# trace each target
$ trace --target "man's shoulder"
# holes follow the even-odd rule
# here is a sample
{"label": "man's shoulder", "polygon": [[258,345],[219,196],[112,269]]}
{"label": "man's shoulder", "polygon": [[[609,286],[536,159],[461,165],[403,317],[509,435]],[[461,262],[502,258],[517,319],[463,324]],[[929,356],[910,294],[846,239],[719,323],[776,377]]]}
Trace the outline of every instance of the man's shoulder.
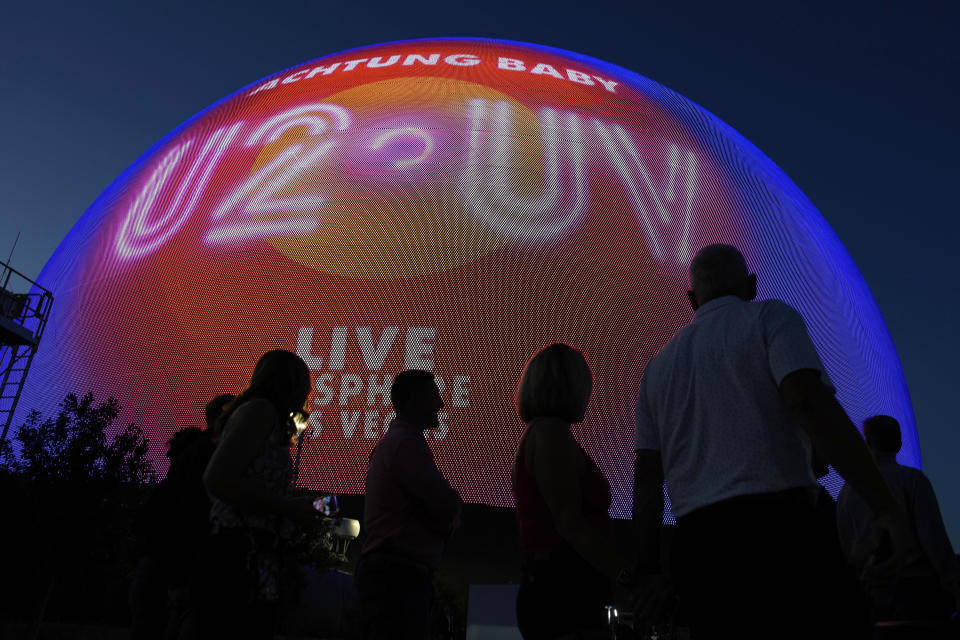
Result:
{"label": "man's shoulder", "polygon": [[773,298],[758,300],[745,300],[737,298],[715,310],[720,316],[725,314],[764,318],[782,316],[801,317],[796,308],[781,300]]}
{"label": "man's shoulder", "polygon": [[797,309],[789,304],[779,299],[772,298],[758,301],[751,301],[747,303],[751,312],[757,316],[764,319],[773,318],[779,318],[802,319],[801,315]]}
{"label": "man's shoulder", "polygon": [[650,384],[651,380],[655,380],[659,370],[665,363],[670,361],[673,357],[672,353],[676,350],[679,335],[679,331],[674,337],[663,346],[646,364],[641,381],[641,390]]}
{"label": "man's shoulder", "polygon": [[789,304],[777,298],[772,298],[757,300],[746,300],[733,296],[729,296],[726,302],[711,313],[728,314],[736,314],[754,316],[776,315],[780,314],[791,315],[799,315],[797,309]]}
{"label": "man's shoulder", "polygon": [[414,428],[391,425],[385,432],[376,446],[386,451],[394,452],[399,448],[429,448],[423,435],[423,432]]}
{"label": "man's shoulder", "polygon": [[796,345],[803,335],[807,335],[806,322],[798,310],[789,304],[778,299],[768,299],[764,300],[744,302],[742,307],[741,326],[755,339],[761,339],[769,349],[772,340],[776,340],[780,344],[791,344]]}
{"label": "man's shoulder", "polygon": [[695,331],[694,323],[691,323],[679,329],[661,348],[649,361],[648,366],[667,362],[674,357],[675,352],[686,342],[691,338]]}
{"label": "man's shoulder", "polygon": [[674,334],[646,364],[641,381],[641,390],[647,388],[653,383],[655,387],[657,382],[662,380],[662,376],[669,376],[669,372],[673,369],[677,362],[685,360],[684,351],[694,332],[693,323],[683,327]]}
{"label": "man's shoulder", "polygon": [[[740,317],[739,321],[748,324],[779,319],[802,319],[798,311],[787,303],[777,299],[769,299],[757,301],[748,301],[737,298],[719,308],[711,311],[711,316],[722,317],[726,314],[733,314]],[[673,336],[648,363],[645,372],[655,371],[661,367],[670,367],[670,363],[683,352],[684,346],[696,337],[697,333],[703,329],[703,322],[695,321],[681,328]]]}
{"label": "man's shoulder", "polygon": [[893,462],[889,464],[882,466],[881,470],[888,482],[900,482],[904,484],[910,483],[911,484],[929,485],[930,482],[927,476],[919,469],[908,465],[904,465],[897,462]]}

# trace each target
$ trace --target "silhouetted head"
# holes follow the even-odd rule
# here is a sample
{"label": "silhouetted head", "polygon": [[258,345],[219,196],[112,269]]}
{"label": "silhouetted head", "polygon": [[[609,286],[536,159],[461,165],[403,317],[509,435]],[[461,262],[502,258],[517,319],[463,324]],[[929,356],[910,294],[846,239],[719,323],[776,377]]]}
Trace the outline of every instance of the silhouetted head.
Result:
{"label": "silhouetted head", "polygon": [[204,432],[196,427],[187,427],[177,431],[170,439],[167,444],[167,448],[166,457],[172,461],[177,458],[192,445],[203,437]]}
{"label": "silhouetted head", "polygon": [[580,422],[584,417],[592,390],[593,381],[592,372],[582,353],[566,344],[555,343],[541,350],[528,361],[521,376],[516,393],[516,409],[522,421],[527,422],[539,417],[554,417],[572,423]]}
{"label": "silhouetted head", "polygon": [[901,430],[898,421],[893,417],[886,415],[877,415],[867,419],[863,425],[863,433],[867,444],[871,451],[876,455],[895,456],[900,450],[902,446]]}
{"label": "silhouetted head", "polygon": [[217,419],[223,412],[227,404],[234,400],[236,396],[232,394],[222,394],[213,398],[205,407],[205,417],[207,429],[214,429]]}
{"label": "silhouetted head", "polygon": [[745,300],[752,300],[756,295],[756,276],[749,273],[745,259],[737,248],[724,244],[714,244],[701,249],[692,260],[690,267],[690,284],[691,288],[688,292],[688,297],[694,310],[713,299],[733,294]]}
{"label": "silhouetted head", "polygon": [[309,368],[300,357],[286,350],[275,350],[265,353],[257,362],[248,387],[231,402],[227,404],[217,421],[215,429],[220,433],[235,409],[244,403],[255,398],[262,398],[270,401],[277,410],[288,433],[292,435],[297,431],[291,414],[301,411],[311,388]]}
{"label": "silhouetted head", "polygon": [[310,390],[310,375],[308,367],[300,357],[286,350],[279,349],[267,352],[259,360],[254,369],[248,389],[244,393],[248,398],[261,397],[270,400],[284,416],[302,409]]}
{"label": "silhouetted head", "polygon": [[420,370],[406,370],[396,376],[392,384],[390,394],[393,407],[398,419],[423,429],[436,428],[439,424],[438,412],[444,407],[433,373]]}

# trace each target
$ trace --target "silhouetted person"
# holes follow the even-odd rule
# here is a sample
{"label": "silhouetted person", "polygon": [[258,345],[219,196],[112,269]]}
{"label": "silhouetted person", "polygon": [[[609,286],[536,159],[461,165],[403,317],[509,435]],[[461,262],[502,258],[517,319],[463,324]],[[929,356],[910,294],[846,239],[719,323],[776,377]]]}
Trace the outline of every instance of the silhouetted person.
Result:
{"label": "silhouetted person", "polygon": [[[203,476],[214,451],[219,434],[218,421],[225,407],[236,398],[231,394],[222,394],[213,398],[205,407],[206,430],[181,430],[171,442],[171,461],[166,480],[169,484],[168,551],[167,555],[169,616],[164,637],[168,640],[198,638],[197,604],[194,593],[195,571],[198,555],[206,546],[209,533],[209,514],[211,503],[203,482]],[[182,441],[176,442],[179,435]]]}
{"label": "silhouetted person", "polygon": [[608,513],[612,501],[607,479],[571,433],[571,424],[583,421],[592,390],[592,373],[582,354],[565,344],[553,344],[538,352],[525,366],[516,394],[517,411],[526,428],[517,450],[512,469],[512,487],[517,511],[523,556],[522,579],[516,603],[518,627],[526,640],[545,640],[562,637],[591,637],[604,631],[606,620],[605,605],[610,604],[611,586],[620,569],[614,550],[612,525]]}
{"label": "silhouetted person", "polygon": [[210,502],[201,479],[215,445],[214,423],[224,406],[235,397],[226,393],[215,398],[205,407],[206,431],[191,426],[177,431],[168,442],[166,454],[170,464],[164,478],[154,489],[133,523],[133,533],[138,539],[140,555],[136,577],[131,594],[132,634],[133,638],[178,638],[180,628],[192,609],[189,587],[197,553],[203,548],[209,527]]}
{"label": "silhouetted person", "polygon": [[[900,424],[891,416],[879,415],[867,419],[863,426],[864,437],[887,483],[904,509],[907,519],[904,568],[899,579],[889,583],[877,582],[868,583],[874,619],[879,621],[946,620],[960,603],[960,588],[956,556],[946,532],[932,485],[920,470],[898,464],[895,457],[902,447]],[[845,555],[861,571],[868,559],[857,547],[857,541],[870,523],[872,513],[857,491],[848,484],[842,490],[838,499],[838,528]]]}
{"label": "silhouetted person", "polygon": [[894,498],[852,423],[837,401],[800,314],[776,299],[755,303],[756,281],[739,251],[729,245],[712,245],[700,251],[691,262],[689,299],[696,313],[690,325],[680,331],[646,366],[637,402],[635,513],[641,533],[639,565],[654,573],[660,569],[656,534],[662,519],[664,475],[677,522],[674,554],[676,587],[688,607],[694,637],[852,637],[869,632],[860,614],[852,615],[846,570],[835,534],[814,507],[818,490],[811,468],[811,446],[867,498],[875,517],[867,533],[873,547],[884,533],[892,537],[895,554],[873,571],[894,571],[902,555],[902,520]]}
{"label": "silhouetted person", "polygon": [[204,475],[204,484],[212,499],[210,514],[211,533],[203,561],[198,589],[202,604],[200,613],[203,638],[272,638],[280,595],[286,541],[292,532],[293,521],[312,523],[320,517],[309,498],[291,498],[292,465],[289,446],[296,431],[292,416],[301,411],[310,389],[310,375],[306,364],[295,354],[282,350],[273,350],[261,357],[254,370],[249,386],[229,405],[219,419],[223,426],[221,436]]}
{"label": "silhouetted person", "polygon": [[205,416],[206,430],[213,435],[215,441],[219,438],[220,428],[222,426],[221,417],[228,405],[236,399],[236,396],[232,394],[220,394],[211,399],[205,407],[204,412]]}
{"label": "silhouetted person", "polygon": [[167,621],[168,573],[164,559],[166,549],[165,538],[161,529],[165,524],[166,504],[164,486],[163,481],[155,487],[147,500],[134,519],[131,530],[135,542],[136,564],[128,595],[131,617],[131,640],[158,640],[163,637]]}
{"label": "silhouetted person", "polygon": [[425,432],[438,426],[438,413],[443,406],[433,374],[425,371],[409,370],[399,374],[392,383],[391,399],[396,416],[371,453],[365,483],[364,529],[365,539],[355,573],[355,580],[363,621],[363,638],[368,639],[397,639],[422,640],[428,637],[434,591],[433,578],[441,560],[444,544],[458,524],[462,503],[459,495],[439,471],[425,439]]}

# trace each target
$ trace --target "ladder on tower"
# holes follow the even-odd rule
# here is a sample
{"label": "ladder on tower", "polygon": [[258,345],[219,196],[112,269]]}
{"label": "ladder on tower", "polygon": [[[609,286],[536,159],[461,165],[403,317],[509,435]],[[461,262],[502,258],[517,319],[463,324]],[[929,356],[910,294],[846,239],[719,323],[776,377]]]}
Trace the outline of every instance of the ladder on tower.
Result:
{"label": "ladder on tower", "polygon": [[0,262],[0,423],[2,430],[0,441],[6,440],[29,370],[40,343],[49,316],[53,301],[52,293],[5,263]]}

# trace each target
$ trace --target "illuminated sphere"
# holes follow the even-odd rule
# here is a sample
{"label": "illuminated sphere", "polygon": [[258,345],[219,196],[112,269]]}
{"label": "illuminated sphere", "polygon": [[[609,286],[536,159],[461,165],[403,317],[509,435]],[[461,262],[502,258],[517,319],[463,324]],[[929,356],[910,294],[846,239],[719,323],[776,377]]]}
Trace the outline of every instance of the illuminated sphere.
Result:
{"label": "illuminated sphere", "polygon": [[573,431],[613,484],[614,516],[629,516],[635,400],[645,363],[693,316],[685,296],[689,260],[700,247],[717,242],[735,244],[759,277],[760,297],[783,299],[802,313],[843,405],[856,423],[877,412],[894,415],[905,429],[901,462],[920,466],[914,418],[899,359],[869,289],[835,234],[803,193],[766,156],[712,114],[651,80],[597,59],[544,46],[485,39],[428,39],[374,45],[309,61],[253,83],[198,114],[152,147],[103,192],[63,241],[39,278],[56,296],[53,317],[33,365],[18,416],[35,407],[49,412],[68,391],[118,397],[125,420],[139,423],[151,439],[151,455],[162,464],[165,443],[177,428],[203,424],[202,407],[215,394],[241,391],[261,353],[278,347],[300,352],[314,372],[311,427],[303,441],[300,486],[332,492],[361,493],[368,456],[389,419],[389,383],[404,368],[432,369],[443,387],[442,426],[428,436],[440,468],[468,502],[511,505],[509,470],[523,426],[515,414],[513,396],[523,365],[539,348],[559,340],[583,350],[596,378],[586,420]]}

